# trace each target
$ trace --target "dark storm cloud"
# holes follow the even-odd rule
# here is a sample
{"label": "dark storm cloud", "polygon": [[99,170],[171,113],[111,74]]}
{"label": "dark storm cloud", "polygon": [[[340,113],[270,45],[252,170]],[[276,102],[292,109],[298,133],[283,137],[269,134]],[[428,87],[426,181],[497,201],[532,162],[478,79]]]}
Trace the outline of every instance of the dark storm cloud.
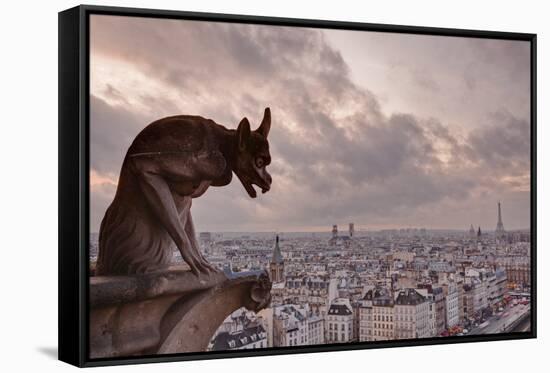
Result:
{"label": "dark storm cloud", "polygon": [[131,142],[137,133],[136,132],[140,125],[140,120],[138,116],[122,106],[111,106],[104,101],[92,95],[90,101],[90,122],[93,124],[90,126],[91,168],[101,173],[118,173],[125,153]]}
{"label": "dark storm cloud", "polygon": [[[490,125],[471,132],[466,141],[436,119],[427,119],[404,113],[396,113],[388,117],[382,114],[379,99],[372,93],[352,82],[349,69],[341,54],[329,46],[322,31],[301,28],[269,27],[146,19],[92,16],[92,55],[123,61],[142,73],[177,91],[177,98],[168,98],[157,92],[142,92],[137,95],[127,87],[108,85],[99,93],[104,99],[92,97],[92,166],[98,173],[118,175],[123,156],[133,137],[157,115],[180,113],[203,115],[234,129],[244,115],[257,125],[264,107],[271,106],[273,119],[270,141],[273,163],[270,167],[274,181],[272,191],[254,200],[249,199],[237,179],[226,188],[213,188],[193,204],[198,229],[221,230],[271,230],[330,225],[334,222],[353,219],[360,224],[378,223],[415,225],[418,211],[452,201],[475,200],[481,184],[486,189],[499,188],[498,180],[509,171],[502,162],[513,162],[513,176],[525,174],[525,155],[529,147],[528,124],[510,115],[495,114]],[[417,84],[424,85],[438,94],[445,94],[437,83],[427,72],[415,71]],[[92,205],[100,216],[105,207],[105,193],[98,194],[97,201],[93,192]],[[138,96],[139,105],[130,105],[129,95]]]}
{"label": "dark storm cloud", "polygon": [[530,144],[529,132],[530,127],[528,122],[517,118],[507,112],[497,112],[492,117],[492,123],[472,133],[469,138],[469,142],[475,150],[474,155],[493,169],[497,168],[502,170],[517,169],[527,171],[529,168]]}

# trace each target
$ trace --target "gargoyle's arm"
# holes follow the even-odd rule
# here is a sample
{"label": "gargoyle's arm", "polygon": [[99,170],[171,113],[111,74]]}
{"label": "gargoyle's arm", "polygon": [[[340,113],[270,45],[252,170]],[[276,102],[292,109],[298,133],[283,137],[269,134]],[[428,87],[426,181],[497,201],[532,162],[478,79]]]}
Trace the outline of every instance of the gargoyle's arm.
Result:
{"label": "gargoyle's arm", "polygon": [[[140,187],[148,204],[160,221],[177,246],[184,260],[195,274],[199,276],[199,271],[208,272],[208,268],[204,265],[204,261],[198,254],[194,252],[192,245],[184,229],[187,223],[191,203],[184,207],[185,211],[181,211],[181,220],[178,212],[172,194],[163,174],[165,170],[159,169],[158,165],[154,160],[146,159],[130,159],[132,168],[139,181]],[[177,167],[170,171],[177,173]]]}

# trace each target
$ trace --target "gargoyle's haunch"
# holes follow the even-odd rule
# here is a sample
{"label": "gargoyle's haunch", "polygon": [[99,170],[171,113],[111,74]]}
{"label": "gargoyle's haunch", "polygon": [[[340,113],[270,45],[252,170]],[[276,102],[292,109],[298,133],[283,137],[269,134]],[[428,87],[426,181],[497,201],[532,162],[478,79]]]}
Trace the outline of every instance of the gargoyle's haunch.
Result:
{"label": "gargoyle's haunch", "polygon": [[262,122],[258,129],[251,131],[249,121],[244,117],[236,130],[227,129],[211,120],[198,116],[174,116],[161,119],[150,124],[137,135],[127,152],[122,166],[117,190],[113,201],[107,210],[101,224],[99,238],[99,252],[96,275],[119,275],[149,272],[167,267],[172,257],[173,244],[176,245],[185,261],[197,275],[201,272],[208,273],[215,270],[201,254],[197,241],[190,211],[193,198],[200,197],[211,186],[225,186],[231,182],[234,171],[251,198],[256,198],[256,192],[253,185],[258,186],[264,193],[270,189],[272,179],[266,169],[271,160],[267,138],[271,123],[270,109],[266,108]]}

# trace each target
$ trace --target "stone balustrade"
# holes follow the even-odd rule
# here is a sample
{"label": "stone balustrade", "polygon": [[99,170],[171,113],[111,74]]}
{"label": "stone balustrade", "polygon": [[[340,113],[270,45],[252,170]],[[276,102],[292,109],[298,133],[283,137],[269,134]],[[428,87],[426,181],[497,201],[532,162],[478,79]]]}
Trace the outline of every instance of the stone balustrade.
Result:
{"label": "stone balustrade", "polygon": [[219,272],[208,275],[195,276],[186,266],[175,266],[161,272],[127,276],[94,276],[90,278],[90,358],[121,357],[144,355],[180,353],[205,351],[211,338],[224,319],[234,311],[242,307],[258,312],[270,304],[271,281],[265,271],[234,273]]}

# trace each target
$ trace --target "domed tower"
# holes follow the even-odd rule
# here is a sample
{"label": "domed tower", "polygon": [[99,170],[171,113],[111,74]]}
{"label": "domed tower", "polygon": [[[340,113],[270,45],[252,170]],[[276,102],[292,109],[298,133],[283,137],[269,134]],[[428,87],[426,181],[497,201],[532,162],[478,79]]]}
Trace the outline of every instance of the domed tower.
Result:
{"label": "domed tower", "polygon": [[272,283],[280,282],[284,281],[284,261],[280,250],[279,243],[279,235],[276,236],[276,241],[271,260],[269,266],[269,270]]}

